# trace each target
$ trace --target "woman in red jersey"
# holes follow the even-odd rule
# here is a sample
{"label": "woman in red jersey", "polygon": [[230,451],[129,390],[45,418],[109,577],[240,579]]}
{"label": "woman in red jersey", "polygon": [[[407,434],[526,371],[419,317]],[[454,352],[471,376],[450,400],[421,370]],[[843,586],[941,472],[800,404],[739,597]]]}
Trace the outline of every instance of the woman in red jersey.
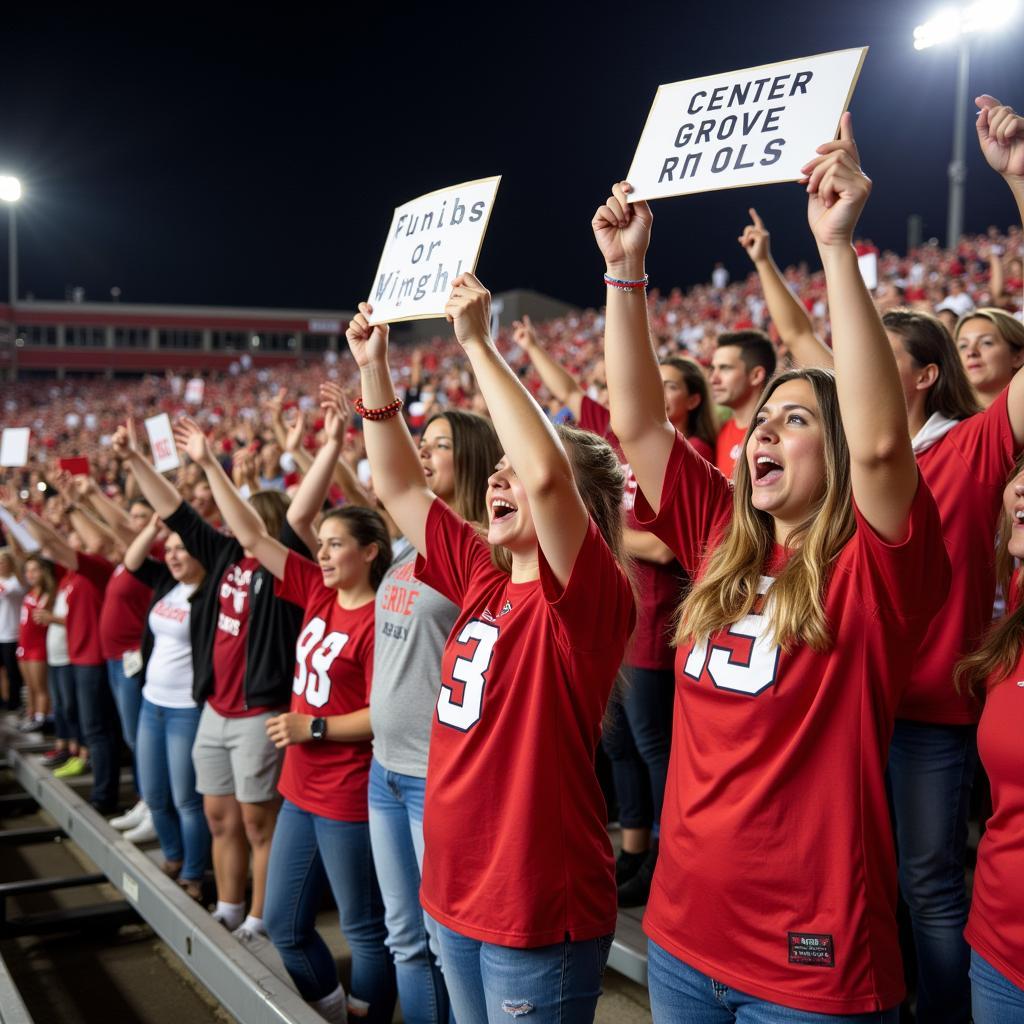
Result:
{"label": "woman in red jersey", "polygon": [[851,236],[871,185],[860,169],[849,115],[843,115],[840,140],[824,144],[807,167],[808,218],[825,268],[837,371],[789,371],[769,382],[747,433],[732,489],[724,476],[696,454],[665,420],[642,287],[652,217],[646,202],[628,203],[629,186],[622,182],[594,218],[595,236],[608,265],[606,352],[613,427],[639,483],[636,512],[672,549],[697,582],[683,604],[677,636],[677,685],[673,748],[662,821],[660,856],[646,916],[652,1006],[656,1021],[799,1021],[896,1022],[903,986],[895,912],[895,868],[885,786],[885,760],[899,693],[919,638],[948,589],[950,572],[933,497],[918,477],[895,358],[859,272]]}
{"label": "woman in red jersey", "polygon": [[[391,562],[391,543],[383,519],[373,510],[350,506],[326,512],[319,522],[316,563],[291,550],[270,534],[260,516],[231,483],[197,424],[184,418],[174,428],[178,444],[205,472],[220,511],[237,540],[275,577],[277,596],[303,609],[303,624],[298,636],[290,710],[267,720],[267,735],[285,754],[278,788],[284,800],[276,825],[268,868],[265,917],[267,930],[301,995],[331,1022],[351,1019],[390,1024],[396,995],[394,967],[385,944],[384,908],[374,872],[368,821],[367,794],[371,757],[369,699],[374,647],[375,593]],[[346,997],[339,984],[334,958],[314,926],[328,884],[338,907],[341,929],[352,950],[351,992]],[[295,503],[322,506],[339,452],[335,444],[324,444],[301,484]],[[321,387],[327,439],[340,443],[345,427],[340,388],[327,383]]]}
{"label": "woman in red jersey", "polygon": [[33,614],[36,610],[52,606],[56,592],[56,584],[51,566],[43,559],[35,555],[31,555],[24,559],[24,573],[27,589],[22,602],[18,640],[17,655],[28,690],[30,724],[35,728],[40,728],[50,713],[50,699],[47,686],[46,625],[36,621]]}
{"label": "woman in red jersey", "polygon": [[957,322],[953,335],[958,352],[979,404],[985,409],[994,403],[1024,363],[1024,324],[1004,310],[992,307],[983,307],[966,314]]}
{"label": "woman in red jersey", "polygon": [[979,847],[970,914],[965,933],[971,952],[972,1011],[975,1024],[1024,1024],[1024,792],[1024,761],[1021,757],[1021,738],[1024,733],[1024,571],[1013,572],[1014,560],[1024,559],[1024,465],[1019,464],[1004,490],[999,549],[1002,581],[1008,595],[1008,613],[992,626],[979,649],[957,666],[957,684],[985,704],[978,730],[978,750],[991,784],[993,810]]}
{"label": "woman in red jersey", "polygon": [[623,473],[609,444],[589,432],[554,428],[497,351],[490,335],[490,295],[472,274],[456,278],[446,311],[469,358],[505,454],[488,480],[486,540],[430,491],[396,399],[387,362],[387,326],[368,324],[372,309],[364,303],[346,335],[361,372],[365,441],[378,497],[420,554],[415,574],[461,608],[442,658],[442,679],[431,734],[424,819],[423,907],[438,924],[441,959],[455,1017],[462,1022],[497,1022],[524,1015],[538,1022],[592,1022],[616,918],[614,864],[605,826],[605,806],[592,765],[603,715],[635,616],[629,580],[620,566]]}

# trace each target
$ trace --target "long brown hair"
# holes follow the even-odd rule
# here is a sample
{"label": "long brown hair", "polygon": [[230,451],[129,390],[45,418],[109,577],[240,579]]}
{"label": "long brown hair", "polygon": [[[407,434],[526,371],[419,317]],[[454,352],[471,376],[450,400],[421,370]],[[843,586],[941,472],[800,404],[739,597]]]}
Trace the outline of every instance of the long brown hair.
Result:
{"label": "long brown hair", "polygon": [[51,606],[57,588],[52,563],[40,556],[32,553],[23,560],[26,566],[30,562],[37,564],[41,572],[42,580],[40,589],[42,594],[47,600],[47,606]]}
{"label": "long brown hair", "polygon": [[329,510],[320,518],[320,525],[331,519],[338,519],[344,522],[351,536],[362,549],[373,544],[377,546],[377,554],[369,568],[369,581],[373,591],[377,590],[392,562],[392,549],[390,535],[382,517],[376,510],[350,505]]}
{"label": "long brown hair", "polygon": [[271,537],[279,539],[285,522],[290,500],[280,491],[267,489],[254,492],[249,498],[249,503],[257,512]]}
{"label": "long brown hair", "polygon": [[937,412],[950,419],[961,420],[981,410],[951,336],[939,319],[927,313],[906,309],[893,309],[882,315],[883,327],[898,335],[905,350],[919,368],[933,363],[939,370],[936,380],[925,396],[925,415],[929,417]]}
{"label": "long brown hair", "polygon": [[[768,606],[774,642],[787,651],[800,642],[820,652],[828,647],[831,638],[822,596],[833,564],[855,531],[848,446],[842,425],[833,371],[810,368],[789,371],[776,376],[764,390],[744,439],[743,450],[756,427],[759,412],[780,385],[791,380],[806,379],[814,391],[824,435],[824,474],[820,495],[790,537],[793,554],[772,585]],[[680,607],[675,642],[678,646],[716,633],[751,613],[757,600],[760,577],[775,543],[774,520],[769,513],[755,509],[751,500],[751,478],[745,454],[735,463],[733,512],[722,539],[708,559],[707,566]]]}
{"label": "long brown hair", "polygon": [[486,418],[471,412],[460,410],[448,410],[430,417],[423,430],[436,420],[443,419],[449,424],[452,436],[455,489],[452,504],[453,509],[462,519],[481,525],[487,522],[486,495],[487,480],[502,456],[502,449],[492,423]]}
{"label": "long brown hair", "polygon": [[[1024,572],[1018,580],[1016,586],[1015,602],[1011,602],[1011,595],[1014,561],[1008,547],[1013,525],[1012,518],[1002,509],[998,532],[996,566],[998,580],[1008,604],[1016,603],[1016,608],[990,625],[976,650],[959,661],[954,670],[954,682],[958,692],[971,694],[980,700],[983,699],[987,680],[994,676],[996,684],[1004,680],[1016,664],[1024,646]],[[1024,456],[1017,463],[1007,480],[1007,485],[1024,471]]]}
{"label": "long brown hair", "polygon": [[700,404],[687,413],[687,436],[701,438],[713,451],[715,447],[718,431],[718,423],[711,400],[707,379],[701,367],[691,359],[679,356],[674,356],[662,360],[660,365],[673,368],[681,374],[689,394],[698,394],[701,399]]}

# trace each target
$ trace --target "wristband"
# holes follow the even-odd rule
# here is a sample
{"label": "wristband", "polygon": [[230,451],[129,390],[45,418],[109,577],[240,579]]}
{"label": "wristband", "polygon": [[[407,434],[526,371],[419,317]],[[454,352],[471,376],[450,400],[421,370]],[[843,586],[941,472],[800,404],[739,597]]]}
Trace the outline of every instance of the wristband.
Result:
{"label": "wristband", "polygon": [[638,291],[646,288],[650,277],[645,273],[642,279],[636,280],[628,280],[615,278],[606,273],[604,276],[604,281],[607,286],[619,289],[625,291]]}
{"label": "wristband", "polygon": [[404,404],[401,399],[396,398],[390,403],[379,408],[367,409],[364,404],[360,395],[354,402],[354,410],[361,418],[372,421],[383,421],[392,418],[400,412]]}

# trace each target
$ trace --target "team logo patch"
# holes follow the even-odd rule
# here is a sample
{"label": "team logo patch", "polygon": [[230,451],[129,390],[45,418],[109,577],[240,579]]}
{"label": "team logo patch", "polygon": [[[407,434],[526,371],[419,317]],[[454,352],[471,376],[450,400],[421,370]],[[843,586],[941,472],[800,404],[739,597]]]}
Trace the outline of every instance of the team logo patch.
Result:
{"label": "team logo patch", "polygon": [[798,933],[788,932],[789,963],[801,965],[833,968],[835,964],[833,935],[829,934],[805,933]]}
{"label": "team logo patch", "polygon": [[500,617],[506,614],[512,610],[512,606],[511,601],[507,600],[506,601],[501,610],[498,617]]}

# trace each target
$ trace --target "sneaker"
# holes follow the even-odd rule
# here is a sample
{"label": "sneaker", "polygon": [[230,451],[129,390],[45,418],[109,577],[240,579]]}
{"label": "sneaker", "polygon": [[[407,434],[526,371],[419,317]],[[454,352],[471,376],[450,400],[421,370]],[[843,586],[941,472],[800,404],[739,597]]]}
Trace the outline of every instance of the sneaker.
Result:
{"label": "sneaker", "polygon": [[655,843],[647,854],[640,868],[633,877],[618,887],[618,906],[624,908],[632,908],[644,906],[648,903],[650,890],[658,857],[659,844]]}
{"label": "sneaker", "polygon": [[54,777],[61,779],[75,777],[84,774],[87,770],[87,764],[80,756],[69,756],[53,773]]}
{"label": "sneaker", "polygon": [[203,891],[203,884],[202,880],[185,879],[178,878],[177,883],[192,900],[202,903]]}
{"label": "sneaker", "polygon": [[647,857],[647,851],[636,853],[621,851],[615,862],[616,885],[622,885],[634,876],[640,869]]}
{"label": "sneaker", "polygon": [[67,749],[61,748],[55,748],[42,756],[41,762],[45,767],[54,768],[61,766],[68,761],[71,756]]}
{"label": "sneaker", "polygon": [[148,809],[145,801],[140,799],[131,809],[124,814],[111,820],[110,825],[120,831],[126,831],[134,828],[143,822],[146,817]]}
{"label": "sneaker", "polygon": [[252,928],[243,922],[243,924],[234,929],[231,934],[240,942],[244,945],[251,946],[257,943],[268,939],[267,932]]}
{"label": "sneaker", "polygon": [[147,807],[143,820],[133,828],[123,832],[124,838],[133,843],[139,844],[154,841],[158,837],[153,823],[151,815]]}
{"label": "sneaker", "polygon": [[19,733],[27,734],[41,731],[43,724],[42,719],[37,719],[33,717],[29,717],[20,722],[16,728]]}

